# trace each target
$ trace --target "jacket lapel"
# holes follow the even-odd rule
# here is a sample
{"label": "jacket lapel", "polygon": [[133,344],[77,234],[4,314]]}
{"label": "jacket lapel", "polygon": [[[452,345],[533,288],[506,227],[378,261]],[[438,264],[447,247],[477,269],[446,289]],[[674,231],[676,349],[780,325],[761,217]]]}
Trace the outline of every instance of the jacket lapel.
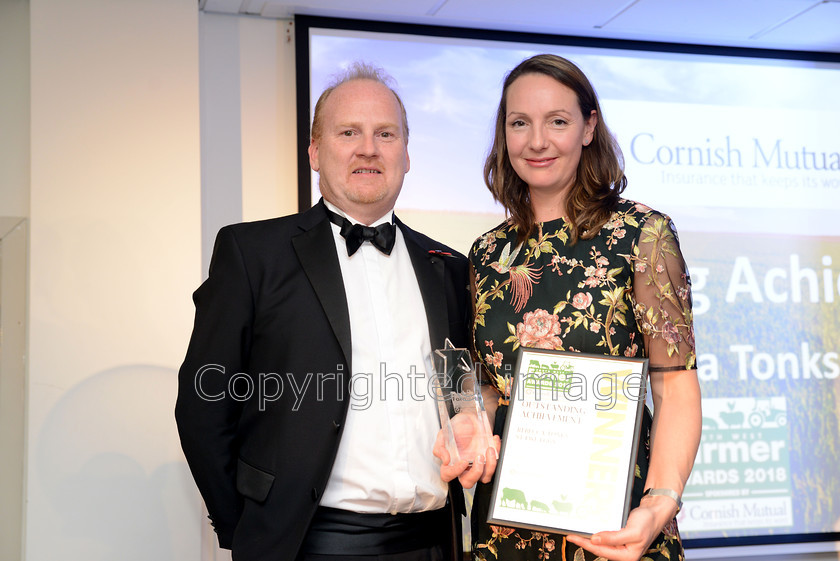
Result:
{"label": "jacket lapel", "polygon": [[291,239],[301,265],[319,300],[341,347],[348,367],[348,372],[352,372],[351,360],[352,356],[350,321],[346,295],[332,232],[322,200],[301,216],[300,228],[305,231]]}
{"label": "jacket lapel", "polygon": [[[429,326],[431,346],[432,350],[443,348],[445,339],[449,333],[449,327],[447,299],[450,293],[447,289],[445,266],[445,256],[435,253],[434,249],[423,243],[420,237],[397,218],[396,223],[403,233],[422,296]],[[456,478],[449,482],[450,501],[453,509],[453,535],[461,536],[460,516],[466,516],[466,509],[462,487]],[[456,540],[454,551],[460,552],[460,540]]]}
{"label": "jacket lapel", "polygon": [[430,252],[430,248],[423,244],[415,232],[396,218],[396,223],[402,231],[416,276],[423,300],[428,322],[430,339],[432,350],[442,348],[449,330],[446,300],[447,296],[444,257]]}

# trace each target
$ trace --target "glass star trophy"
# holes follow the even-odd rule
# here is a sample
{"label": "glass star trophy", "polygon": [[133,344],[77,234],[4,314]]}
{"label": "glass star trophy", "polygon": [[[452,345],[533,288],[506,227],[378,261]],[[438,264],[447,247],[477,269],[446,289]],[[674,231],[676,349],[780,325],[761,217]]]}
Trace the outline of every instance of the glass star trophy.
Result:
{"label": "glass star trophy", "polygon": [[450,458],[449,466],[465,459],[471,464],[477,456],[486,454],[487,449],[491,446],[491,431],[486,414],[474,364],[467,349],[454,347],[449,339],[446,339],[444,348],[436,350],[431,355],[435,381],[434,386],[441,424]]}

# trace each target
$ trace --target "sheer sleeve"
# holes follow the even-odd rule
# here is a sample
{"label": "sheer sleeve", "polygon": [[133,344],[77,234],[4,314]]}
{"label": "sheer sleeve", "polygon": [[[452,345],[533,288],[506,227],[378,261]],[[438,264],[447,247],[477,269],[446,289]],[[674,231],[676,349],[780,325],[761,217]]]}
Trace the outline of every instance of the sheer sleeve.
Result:
{"label": "sheer sleeve", "polygon": [[652,372],[695,368],[695,347],[690,280],[680,249],[676,231],[669,217],[653,213],[643,224],[637,245],[633,248],[634,274],[635,317],[643,334]]}

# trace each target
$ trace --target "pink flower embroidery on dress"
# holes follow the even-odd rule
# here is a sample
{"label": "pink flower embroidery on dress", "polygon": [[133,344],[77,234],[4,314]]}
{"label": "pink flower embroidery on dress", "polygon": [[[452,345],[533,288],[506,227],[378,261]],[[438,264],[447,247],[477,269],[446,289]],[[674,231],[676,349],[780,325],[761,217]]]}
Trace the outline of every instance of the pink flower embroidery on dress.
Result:
{"label": "pink flower embroidery on dress", "polygon": [[503,360],[503,356],[501,352],[497,351],[492,355],[487,353],[485,358],[485,362],[489,365],[491,365],[497,368],[501,367]]}
{"label": "pink flower embroidery on dress", "polygon": [[663,330],[662,334],[665,341],[671,344],[675,344],[681,341],[680,334],[678,328],[670,321],[666,321],[663,325]]}
{"label": "pink flower embroidery on dress", "polygon": [[579,292],[573,296],[571,303],[576,309],[583,310],[587,308],[592,304],[593,299],[590,293]]}
{"label": "pink flower embroidery on dress", "polygon": [[515,529],[513,528],[504,527],[500,526],[490,525],[490,527],[494,535],[494,536],[507,537],[514,533]]}
{"label": "pink flower embroidery on dress", "polygon": [[559,335],[561,331],[561,327],[557,316],[549,313],[543,309],[538,309],[523,315],[523,322],[518,324],[516,328],[516,335],[521,346],[528,347],[546,349],[553,349],[561,346],[561,341]]}

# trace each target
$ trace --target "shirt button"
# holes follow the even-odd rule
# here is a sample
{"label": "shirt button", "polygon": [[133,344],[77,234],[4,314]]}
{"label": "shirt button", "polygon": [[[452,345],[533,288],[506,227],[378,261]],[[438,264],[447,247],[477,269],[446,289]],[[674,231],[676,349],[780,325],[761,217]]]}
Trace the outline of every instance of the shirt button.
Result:
{"label": "shirt button", "polygon": [[333,421],[333,425],[336,432],[338,432],[340,428],[341,424],[336,421]]}

